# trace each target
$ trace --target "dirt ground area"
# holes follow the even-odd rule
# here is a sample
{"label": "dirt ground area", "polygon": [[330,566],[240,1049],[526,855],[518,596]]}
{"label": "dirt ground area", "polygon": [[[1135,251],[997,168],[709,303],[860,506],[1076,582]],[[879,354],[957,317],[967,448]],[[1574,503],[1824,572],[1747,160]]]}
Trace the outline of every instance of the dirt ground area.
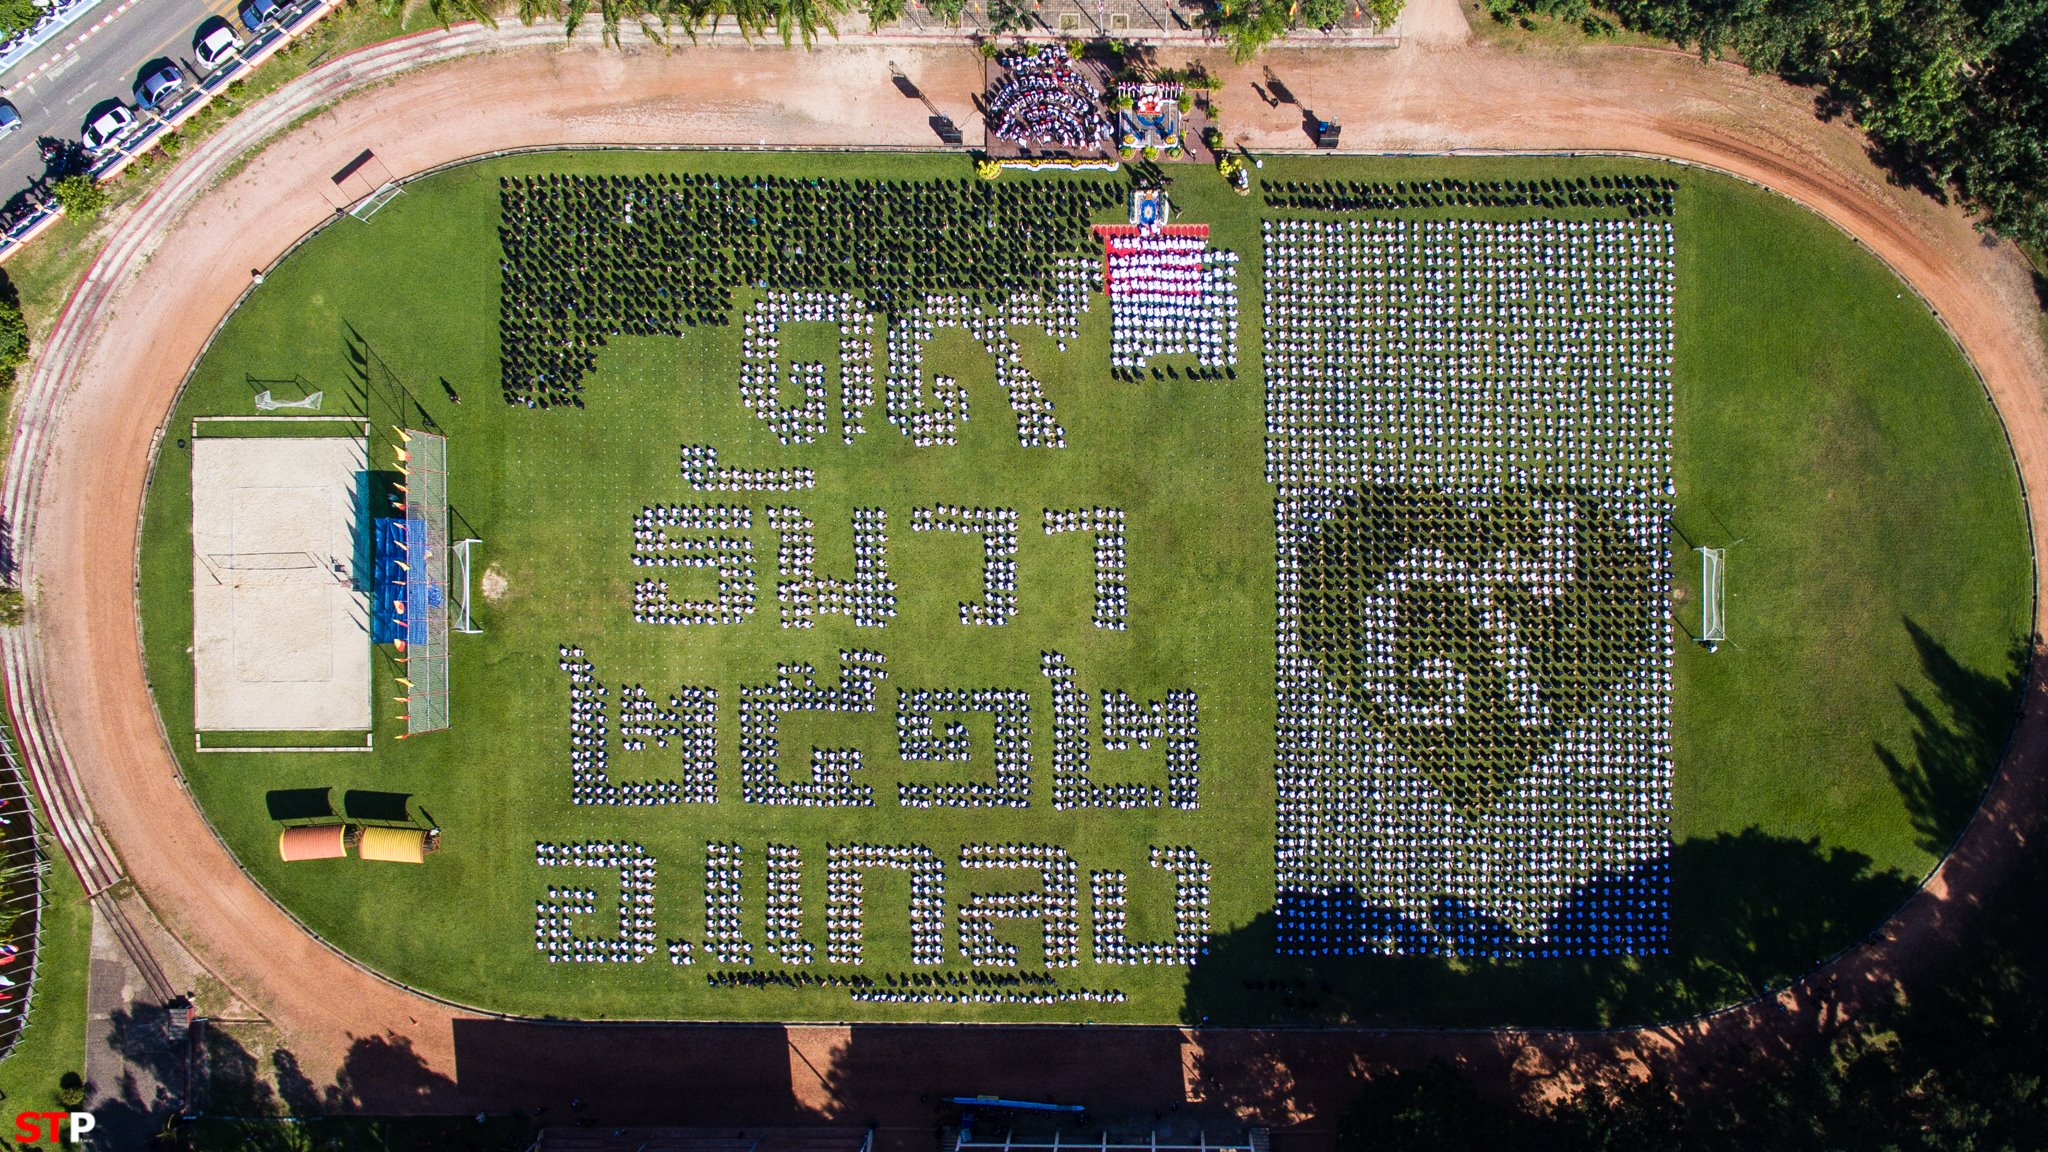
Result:
{"label": "dirt ground area", "polygon": [[[876,1124],[908,1141],[932,1132],[933,1099],[950,1090],[1085,1101],[1097,1112],[1185,1107],[1327,1133],[1363,1070],[1440,1056],[1458,1059],[1506,1088],[1645,1058],[1683,1044],[1706,1055],[1779,1044],[1789,1021],[1820,1022],[1890,990],[1897,974],[1962,930],[1960,915],[2039,817],[2048,727],[2039,667],[2010,757],[1981,815],[1927,887],[1877,939],[1779,997],[1685,1025],[1623,1033],[1192,1033],[1172,1029],[579,1027],[483,1019],[383,982],[315,941],[242,875],[189,800],[157,727],[139,655],[132,552],[106,542],[134,539],[153,440],[185,372],[249,278],[336,210],[331,175],[367,147],[396,175],[495,150],[568,143],[929,146],[928,109],[891,84],[894,66],[977,140],[982,61],[973,51],[849,42],[811,52],[719,45],[663,53],[546,46],[544,36],[457,29],[332,62],[246,114],[281,129],[318,107],[230,177],[233,136],[193,151],[161,189],[110,226],[113,238],[23,387],[6,510],[21,533],[34,609],[30,643],[9,647],[127,876],[214,973],[277,1026],[301,1070],[342,1106],[402,1111],[585,1105],[602,1118],[761,1125],[825,1118]],[[1308,110],[1343,123],[1346,147],[1361,150],[1605,150],[1677,158],[1748,177],[1809,205],[1872,247],[1931,302],[1977,366],[2007,422],[2027,485],[2048,493],[2048,437],[2038,305],[2021,256],[1980,236],[1961,212],[1887,183],[1849,128],[1814,118],[1810,93],[1678,54],[1615,48],[1513,50],[1467,40],[1455,0],[1415,0],[1408,46],[1392,52],[1275,51],[1242,68],[1214,56],[1233,135],[1255,152],[1306,149],[1301,105],[1268,105],[1249,88],[1270,70]],[[392,76],[443,51],[471,54]]]}

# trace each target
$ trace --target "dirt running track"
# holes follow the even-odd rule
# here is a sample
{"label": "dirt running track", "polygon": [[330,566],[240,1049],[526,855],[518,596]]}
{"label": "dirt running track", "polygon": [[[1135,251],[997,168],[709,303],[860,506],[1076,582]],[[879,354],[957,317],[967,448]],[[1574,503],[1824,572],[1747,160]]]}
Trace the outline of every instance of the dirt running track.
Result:
{"label": "dirt running track", "polygon": [[[932,1109],[918,1094],[961,1091],[1080,1100],[1099,1110],[1205,1107],[1326,1133],[1359,1071],[1442,1053],[1513,1084],[1666,1055],[1766,1049],[1803,1023],[1835,1019],[1946,941],[2040,814],[2048,709],[2032,691],[2012,757],[1961,845],[1885,935],[1775,1000],[1682,1026],[1628,1033],[1186,1033],[1169,1029],[1056,1029],[563,1027],[479,1019],[382,982],[311,939],[241,874],[190,803],[156,723],[138,652],[132,549],[152,441],[187,367],[258,268],[333,213],[330,174],[368,147],[397,175],[500,148],[563,143],[928,144],[927,110],[889,86],[892,61],[973,134],[981,62],[969,49],[853,41],[811,53],[721,45],[665,55],[560,47],[552,30],[433,32],[332,62],[266,100],[188,156],[162,188],[110,227],[111,241],[24,383],[4,499],[33,598],[32,623],[4,645],[10,690],[40,782],[70,813],[59,825],[97,887],[124,873],[213,972],[276,1023],[316,1083],[342,1082],[342,1102],[370,1109],[460,1111],[534,1106],[581,1094],[599,1118],[760,1125],[826,1117],[881,1125],[907,1139],[930,1131]],[[1268,66],[1305,105],[1344,123],[1347,146],[1369,150],[1622,150],[1698,162],[1767,184],[1823,213],[1875,249],[1935,306],[1981,372],[2006,418],[2030,492],[2048,494],[2048,431],[2035,300],[2024,264],[2008,245],[1986,245],[1958,212],[1888,185],[1845,128],[1818,123],[1803,92],[1677,55],[1619,49],[1517,52],[1461,40],[1455,8],[1424,8],[1427,41],[1390,53],[1275,52],[1242,72],[1222,65],[1231,120],[1254,150],[1304,147],[1300,107],[1267,107],[1249,88]],[[229,179],[215,183],[235,155],[321,106]],[[79,817],[87,807],[117,859]]]}

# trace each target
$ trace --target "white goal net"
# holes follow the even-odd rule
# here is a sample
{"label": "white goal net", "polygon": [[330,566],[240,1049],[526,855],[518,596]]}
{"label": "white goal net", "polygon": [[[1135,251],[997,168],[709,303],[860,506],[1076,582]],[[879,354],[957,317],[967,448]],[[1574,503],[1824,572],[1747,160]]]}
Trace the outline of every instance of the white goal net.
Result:
{"label": "white goal net", "polygon": [[1702,558],[1702,601],[1703,605],[1702,642],[1712,645],[1725,641],[1724,591],[1725,549],[1701,547],[1700,551]]}

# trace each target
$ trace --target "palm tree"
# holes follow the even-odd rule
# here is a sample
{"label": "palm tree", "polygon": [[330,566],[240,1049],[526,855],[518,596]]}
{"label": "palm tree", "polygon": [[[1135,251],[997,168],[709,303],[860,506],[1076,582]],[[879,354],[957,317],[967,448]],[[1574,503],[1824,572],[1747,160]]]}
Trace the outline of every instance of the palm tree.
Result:
{"label": "palm tree", "polygon": [[782,39],[786,46],[792,42],[793,33],[800,33],[807,49],[814,44],[819,28],[837,37],[833,16],[843,14],[850,8],[850,0],[775,0],[776,24]]}
{"label": "palm tree", "polygon": [[[473,19],[489,27],[495,28],[496,24],[490,0],[425,0],[426,6],[435,19],[447,29],[455,19]],[[397,17],[409,7],[413,0],[379,0],[380,11],[387,17]],[[522,13],[530,0],[521,0]]]}

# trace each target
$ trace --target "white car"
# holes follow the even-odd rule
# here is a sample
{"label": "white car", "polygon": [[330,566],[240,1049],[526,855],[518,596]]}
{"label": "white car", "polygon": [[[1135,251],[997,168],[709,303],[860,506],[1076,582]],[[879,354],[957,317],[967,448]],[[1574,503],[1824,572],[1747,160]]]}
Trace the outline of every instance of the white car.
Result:
{"label": "white car", "polygon": [[126,134],[136,123],[136,117],[126,106],[116,103],[88,124],[82,136],[82,143],[87,152],[94,153],[102,151]]}
{"label": "white car", "polygon": [[196,62],[209,74],[218,70],[234,58],[242,46],[242,42],[225,20],[215,20],[210,28],[202,28],[200,37],[195,41],[194,52]]}

